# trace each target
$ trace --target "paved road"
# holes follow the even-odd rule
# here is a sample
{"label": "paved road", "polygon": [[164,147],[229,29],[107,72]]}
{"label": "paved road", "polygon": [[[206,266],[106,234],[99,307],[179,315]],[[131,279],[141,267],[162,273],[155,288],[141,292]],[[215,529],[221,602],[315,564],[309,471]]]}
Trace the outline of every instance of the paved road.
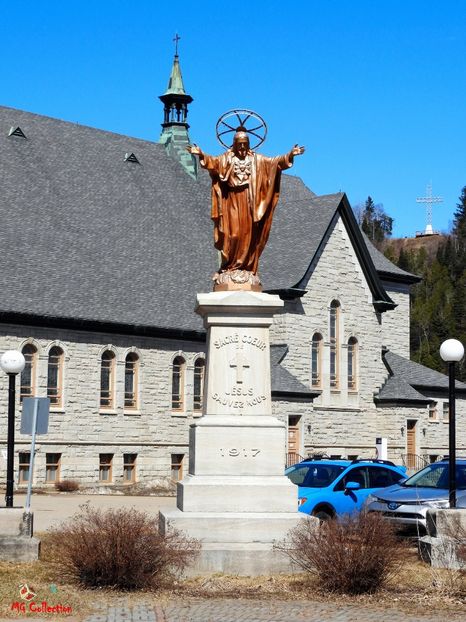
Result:
{"label": "paved road", "polygon": [[[177,505],[175,497],[134,496],[114,495],[78,495],[67,493],[62,494],[38,495],[32,495],[31,508],[34,514],[34,533],[44,531],[51,527],[56,526],[77,512],[80,506],[88,502],[92,505],[102,509],[128,507],[134,507],[156,517],[161,508],[173,508]],[[15,493],[14,500],[15,507],[25,506],[25,495]]]}
{"label": "paved road", "polygon": [[198,600],[173,601],[152,607],[141,605],[132,608],[126,607],[113,607],[105,611],[87,618],[85,622],[389,622],[441,622],[447,619],[451,622],[460,622],[464,617],[451,615],[426,613],[426,615],[411,615],[393,608],[378,609],[349,605],[340,606],[334,604],[309,601],[256,601],[236,599],[203,599]]}

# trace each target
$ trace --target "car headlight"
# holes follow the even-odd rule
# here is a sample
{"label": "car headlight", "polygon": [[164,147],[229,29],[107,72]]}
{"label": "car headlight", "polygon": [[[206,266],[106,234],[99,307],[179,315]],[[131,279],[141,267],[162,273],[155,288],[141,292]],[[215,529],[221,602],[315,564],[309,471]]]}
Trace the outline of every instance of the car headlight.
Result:
{"label": "car headlight", "polygon": [[430,501],[425,504],[429,506],[429,507],[442,509],[446,509],[450,507],[449,500],[438,500],[436,501]]}
{"label": "car headlight", "polygon": [[378,497],[372,494],[369,494],[366,499],[366,505],[369,505],[370,503],[379,501]]}

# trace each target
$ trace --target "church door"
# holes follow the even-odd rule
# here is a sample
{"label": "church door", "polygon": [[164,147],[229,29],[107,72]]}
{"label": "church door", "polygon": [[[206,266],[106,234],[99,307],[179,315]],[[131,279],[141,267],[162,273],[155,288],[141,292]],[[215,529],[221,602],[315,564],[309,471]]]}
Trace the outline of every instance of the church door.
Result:
{"label": "church door", "polygon": [[407,458],[406,465],[409,470],[416,469],[416,457],[417,459],[416,450],[416,420],[407,420]]}
{"label": "church door", "polygon": [[288,444],[287,467],[300,461],[303,458],[300,454],[300,446],[301,442],[300,435],[300,421],[301,417],[297,416],[289,416],[288,421]]}

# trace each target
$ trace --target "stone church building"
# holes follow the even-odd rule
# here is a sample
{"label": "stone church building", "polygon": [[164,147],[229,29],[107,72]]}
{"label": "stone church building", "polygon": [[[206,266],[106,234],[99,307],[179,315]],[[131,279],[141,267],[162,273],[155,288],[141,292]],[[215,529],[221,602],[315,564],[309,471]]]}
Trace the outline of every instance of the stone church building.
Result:
{"label": "stone church building", "polygon": [[[17,383],[15,481],[25,485],[30,474],[30,438],[19,433],[21,402],[27,396],[48,396],[51,402],[49,431],[37,439],[33,482],[40,486],[71,477],[89,486],[164,482],[181,477],[187,466],[189,424],[202,415],[206,338],[201,319],[194,312],[196,293],[212,291],[212,276],[218,265],[210,218],[210,179],[185,149],[189,141],[187,115],[192,98],[184,91],[177,55],[163,101],[164,112],[160,142],[141,140],[1,106],[0,111],[0,192],[2,264],[0,271],[0,351],[19,348],[26,358],[26,367]],[[375,457],[375,437],[387,438],[389,458],[417,465],[448,453],[448,377],[409,361],[409,289],[419,278],[394,266],[362,235],[344,192],[317,197],[297,176],[285,174],[269,243],[261,259],[260,273],[264,291],[278,294],[285,302],[284,312],[276,317],[271,333],[272,393],[274,412],[288,427],[288,443],[282,463],[316,452],[341,457]],[[458,385],[458,445],[465,449],[466,385]],[[7,376],[0,373],[0,443],[6,447]],[[4,477],[6,451],[0,452],[0,475]]]}

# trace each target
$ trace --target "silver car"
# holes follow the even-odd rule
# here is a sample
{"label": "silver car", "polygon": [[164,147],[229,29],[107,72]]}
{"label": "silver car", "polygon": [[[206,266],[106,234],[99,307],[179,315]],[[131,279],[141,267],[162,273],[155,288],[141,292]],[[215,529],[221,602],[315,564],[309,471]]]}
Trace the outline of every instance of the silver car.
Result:
{"label": "silver car", "polygon": [[[449,460],[442,460],[426,467],[405,481],[377,491],[369,495],[367,499],[367,511],[372,512],[379,512],[386,518],[401,528],[414,528],[425,531],[427,510],[434,508],[449,508]],[[458,459],[456,465],[457,507],[466,509],[466,459]]]}

